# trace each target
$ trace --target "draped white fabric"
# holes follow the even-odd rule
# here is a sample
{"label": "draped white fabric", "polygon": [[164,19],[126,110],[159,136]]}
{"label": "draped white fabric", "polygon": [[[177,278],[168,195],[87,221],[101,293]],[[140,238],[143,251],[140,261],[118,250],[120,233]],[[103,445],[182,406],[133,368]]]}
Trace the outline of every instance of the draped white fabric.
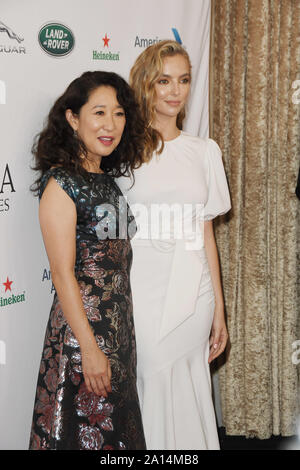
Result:
{"label": "draped white fabric", "polygon": [[[137,352],[138,391],[141,404],[147,449],[217,449],[219,445],[211,393],[211,385],[208,361],[209,337],[214,311],[214,294],[201,233],[196,230],[202,219],[211,219],[228,211],[231,206],[228,188],[219,147],[210,139],[200,139],[183,132],[176,139],[166,142],[161,155],[154,155],[151,161],[135,171],[135,185],[130,189],[131,183],[126,177],[116,179],[136,216],[139,231],[144,235],[144,215],[141,219],[138,212],[143,204],[149,214],[147,226],[161,227],[161,231],[149,230],[149,239],[139,238],[139,232],[132,242],[133,250],[133,261],[131,273],[134,319],[136,332]],[[174,207],[176,203],[183,208],[190,207],[189,215],[194,216],[196,224],[184,224],[182,234],[178,231],[180,211],[165,211],[164,217],[171,217],[170,227],[177,227],[177,232],[165,233],[166,220],[157,221],[155,208]],[[203,211],[195,211],[201,205]],[[152,239],[153,231],[158,238]],[[184,231],[185,225],[190,230]],[[183,215],[180,220],[186,221]]]}

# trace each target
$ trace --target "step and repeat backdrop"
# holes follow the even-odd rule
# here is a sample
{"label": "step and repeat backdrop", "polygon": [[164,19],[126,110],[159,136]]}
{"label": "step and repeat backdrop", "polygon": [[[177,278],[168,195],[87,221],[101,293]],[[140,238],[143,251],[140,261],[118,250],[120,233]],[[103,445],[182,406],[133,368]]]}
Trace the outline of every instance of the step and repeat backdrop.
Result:
{"label": "step and repeat backdrop", "polygon": [[208,137],[208,78],[210,11],[210,0],[90,0],[86,2],[79,0],[25,0],[1,0],[0,5],[0,228],[0,449],[26,449],[28,445],[36,383],[45,329],[54,292],[48,262],[38,224],[38,202],[29,189],[35,177],[31,169],[32,161],[31,149],[34,136],[41,130],[44,121],[54,101],[72,80],[87,70],[101,70],[113,71],[128,79],[130,69],[135,59],[146,46],[164,39],[174,39],[183,44],[190,55],[193,68],[193,81],[185,129],[195,135]]}

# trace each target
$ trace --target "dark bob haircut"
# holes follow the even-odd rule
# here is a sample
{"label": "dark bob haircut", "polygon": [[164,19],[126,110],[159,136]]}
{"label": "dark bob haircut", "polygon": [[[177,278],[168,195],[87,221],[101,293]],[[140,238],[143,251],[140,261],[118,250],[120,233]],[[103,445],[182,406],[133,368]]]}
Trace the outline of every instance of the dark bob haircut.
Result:
{"label": "dark bob haircut", "polygon": [[132,174],[133,170],[142,164],[145,138],[145,125],[132,90],[125,80],[114,72],[95,71],[84,73],[70,84],[64,93],[57,100],[50,111],[46,124],[41,133],[36,136],[32,149],[35,160],[35,165],[32,169],[41,172],[39,177],[32,186],[31,191],[38,193],[42,176],[50,167],[60,166],[75,174],[87,175],[86,169],[82,168],[80,155],[87,156],[87,150],[84,144],[74,133],[65,116],[66,109],[71,109],[74,114],[78,115],[82,106],[87,102],[92,91],[101,86],[108,86],[115,89],[118,101],[125,111],[126,123],[121,140],[117,148],[108,156],[101,160],[101,169],[114,177]]}

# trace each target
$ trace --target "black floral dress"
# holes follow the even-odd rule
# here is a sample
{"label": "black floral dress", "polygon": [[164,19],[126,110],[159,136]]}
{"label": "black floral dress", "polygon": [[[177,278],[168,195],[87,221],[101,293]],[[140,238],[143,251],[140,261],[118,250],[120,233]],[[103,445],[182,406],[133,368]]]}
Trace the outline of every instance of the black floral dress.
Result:
{"label": "black floral dress", "polygon": [[75,274],[79,285],[86,314],[99,347],[108,356],[112,371],[112,392],[105,398],[89,392],[85,385],[81,364],[81,354],[79,345],[63,314],[57,294],[55,294],[46,333],[38,379],[29,449],[43,449],[134,450],[146,448],[136,386],[136,350],[129,274],[132,258],[130,239],[136,231],[135,221],[120,190],[112,178],[106,174],[89,173],[86,179],[79,175],[74,176],[62,168],[52,168],[43,175],[40,193],[41,197],[48,181],[52,175],[75,203],[77,212]]}

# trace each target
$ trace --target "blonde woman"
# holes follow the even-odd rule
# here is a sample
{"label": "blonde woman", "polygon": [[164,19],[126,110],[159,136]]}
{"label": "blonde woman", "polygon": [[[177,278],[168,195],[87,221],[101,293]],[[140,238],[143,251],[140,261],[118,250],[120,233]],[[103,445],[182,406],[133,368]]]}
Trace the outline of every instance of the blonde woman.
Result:
{"label": "blonde woman", "polygon": [[[215,417],[211,394],[209,363],[222,353],[225,348],[228,336],[225,323],[223,298],[217,249],[214,236],[212,219],[230,210],[230,198],[219,147],[213,140],[194,137],[181,130],[191,83],[191,64],[187,53],[176,41],[162,41],[146,49],[137,59],[131,71],[130,80],[147,124],[147,144],[142,166],[134,172],[135,180],[134,184],[123,176],[117,180],[136,216],[139,232],[133,241],[133,262],[131,276],[137,346],[137,363],[138,390],[142,413],[147,449],[219,449],[219,444]],[[180,235],[180,222],[184,228]]]}

